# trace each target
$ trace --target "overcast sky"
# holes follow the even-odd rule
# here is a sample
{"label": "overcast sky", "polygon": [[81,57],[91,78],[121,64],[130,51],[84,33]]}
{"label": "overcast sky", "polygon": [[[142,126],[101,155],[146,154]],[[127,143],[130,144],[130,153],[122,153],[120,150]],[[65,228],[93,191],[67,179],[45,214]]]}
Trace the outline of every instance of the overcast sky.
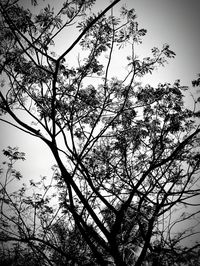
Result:
{"label": "overcast sky", "polygon": [[168,43],[176,54],[176,59],[171,61],[168,66],[162,69],[162,75],[157,77],[155,81],[156,85],[160,80],[171,81],[178,78],[188,83],[194,78],[196,74],[200,72],[200,55],[199,51],[200,45],[200,18],[199,14],[200,8],[200,0],[135,0],[133,1],[129,0],[128,3],[134,7],[135,7],[140,25],[148,30],[148,33],[144,41],[145,47],[158,46],[164,43]]}
{"label": "overcast sky", "polygon": [[[200,32],[199,28],[200,24],[200,18],[199,14],[200,8],[200,0],[122,0],[114,9],[114,14],[117,13],[121,5],[124,4],[131,8],[135,8],[137,14],[140,27],[147,29],[147,34],[142,45],[138,50],[145,54],[149,52],[154,45],[160,47],[166,43],[170,44],[172,50],[177,54],[176,59],[170,60],[170,63],[166,67],[159,70],[152,76],[148,75],[143,81],[156,85],[160,82],[172,82],[177,79],[181,79],[184,85],[190,85],[191,80],[195,78],[196,74],[200,72],[200,55],[199,51],[200,43]],[[26,168],[26,175],[31,171],[31,177],[37,174],[47,174],[47,167],[53,163],[50,156],[48,156],[47,148],[39,141],[22,133],[16,132],[16,130],[10,127],[1,124],[0,151],[8,145],[13,146],[17,146],[23,151],[27,152],[27,161],[23,163],[30,166]],[[111,1],[101,0],[97,0],[97,9],[103,9]],[[121,66],[119,62],[116,66],[116,73],[120,73]],[[59,45],[59,49],[65,49],[66,46],[63,45],[64,41]],[[69,38],[73,40],[74,36],[68,36]],[[55,4],[57,1],[53,1]]]}

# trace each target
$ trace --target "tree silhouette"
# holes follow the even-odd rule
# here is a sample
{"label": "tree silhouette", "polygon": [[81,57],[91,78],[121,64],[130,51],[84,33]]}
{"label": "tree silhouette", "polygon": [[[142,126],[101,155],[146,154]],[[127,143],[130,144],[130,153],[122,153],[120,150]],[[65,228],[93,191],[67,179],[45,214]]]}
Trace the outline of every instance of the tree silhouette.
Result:
{"label": "tree silhouette", "polygon": [[[141,43],[147,30],[139,28],[135,11],[122,6],[119,17],[114,16],[113,8],[120,0],[114,1],[104,10],[97,14],[91,13],[96,1],[85,1],[73,0],[64,2],[59,11],[55,11],[49,4],[36,14],[37,1],[32,1],[31,11],[22,7],[18,1],[8,1],[2,0],[0,4],[1,19],[0,44],[1,57],[0,68],[3,75],[0,94],[0,120],[41,140],[46,144],[54,156],[56,163],[53,169],[53,183],[47,187],[43,178],[39,183],[32,180],[29,184],[36,189],[42,186],[43,193],[26,194],[26,187],[22,186],[16,193],[9,193],[9,179],[21,180],[21,174],[13,169],[13,162],[24,158],[24,154],[10,147],[3,152],[9,159],[7,171],[1,186],[1,224],[2,228],[0,240],[4,242],[16,242],[33,249],[33,255],[42,256],[43,265],[134,265],[138,266],[153,260],[154,265],[167,265],[168,257],[174,265],[183,254],[190,256],[198,254],[199,243],[188,248],[182,245],[183,239],[197,233],[193,224],[190,229],[183,228],[183,234],[174,232],[173,228],[176,224],[196,217],[199,211],[185,212],[176,223],[172,214],[178,206],[198,206],[195,200],[199,194],[198,175],[200,166],[198,113],[197,108],[199,98],[194,103],[194,110],[187,109],[184,105],[184,92],[187,88],[181,85],[179,79],[172,84],[167,83],[156,86],[144,85],[137,80],[175,56],[166,43],[161,49],[153,47],[151,57],[141,58],[135,54],[135,45]],[[126,72],[122,80],[112,75],[114,59],[121,48],[128,50]],[[80,32],[77,38],[58,55],[53,50],[59,35],[66,34],[72,28]],[[65,58],[78,46],[82,49],[75,65],[70,65]],[[58,190],[57,206],[53,208],[51,200],[56,194],[47,197],[47,192],[53,187]],[[198,80],[191,83],[198,87]]]}

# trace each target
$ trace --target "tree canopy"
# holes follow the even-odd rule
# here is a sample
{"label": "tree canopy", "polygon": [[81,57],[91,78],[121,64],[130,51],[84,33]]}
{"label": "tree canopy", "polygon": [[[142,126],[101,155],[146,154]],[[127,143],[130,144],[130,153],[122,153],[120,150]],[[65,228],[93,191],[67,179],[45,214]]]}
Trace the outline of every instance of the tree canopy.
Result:
{"label": "tree canopy", "polygon": [[[29,186],[21,182],[22,174],[14,168],[15,163],[25,159],[25,154],[18,149],[11,147],[5,148],[3,152],[7,159],[1,172],[0,204],[0,229],[1,252],[5,258],[1,263],[12,263],[14,259],[18,265],[26,265],[27,260],[34,265],[137,265],[192,265],[198,265],[199,242],[192,241],[190,247],[183,241],[199,234],[195,221],[199,212],[198,208],[200,157],[200,135],[198,106],[200,98],[194,99],[194,110],[185,108],[184,94],[187,89],[178,79],[172,84],[166,82],[155,87],[139,82],[143,76],[154,71],[157,67],[162,66],[175,55],[168,44],[164,44],[162,48],[153,47],[150,57],[143,58],[135,53],[135,46],[140,44],[147,31],[139,26],[135,10],[122,6],[118,17],[114,15],[113,7],[121,1],[115,0],[100,13],[93,13],[96,0],[77,0],[63,1],[61,8],[53,7],[46,0],[44,8],[38,11],[37,0],[31,1],[32,5],[29,9],[22,6],[20,1],[2,0],[0,4],[0,70],[2,75],[0,97],[0,120],[14,128],[38,138],[47,145],[55,159],[56,164],[52,168],[52,177],[43,178],[38,182],[31,180]],[[127,54],[126,74],[121,80],[113,74],[112,70],[118,51],[123,49]],[[78,37],[61,52],[54,51],[54,44],[59,41],[59,36],[74,31],[79,32]],[[80,50],[74,62],[68,62],[67,57],[78,46]],[[199,76],[192,83],[193,89],[199,85]],[[21,187],[13,191],[10,187],[13,183]]]}

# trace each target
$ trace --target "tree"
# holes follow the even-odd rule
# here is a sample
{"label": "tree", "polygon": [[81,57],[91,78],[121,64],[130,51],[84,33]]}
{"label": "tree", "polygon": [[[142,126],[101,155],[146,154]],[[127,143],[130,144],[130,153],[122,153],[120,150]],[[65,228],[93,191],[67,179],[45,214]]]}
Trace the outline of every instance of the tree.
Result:
{"label": "tree", "polygon": [[[184,91],[188,89],[179,82],[160,84],[156,87],[139,83],[138,78],[152,72],[156,67],[164,65],[167,60],[176,56],[167,43],[160,49],[152,48],[152,57],[140,58],[135,53],[135,45],[141,43],[146,30],[140,29],[136,19],[135,10],[122,7],[119,16],[115,18],[113,8],[120,0],[113,1],[103,12],[92,14],[92,9],[95,4],[92,0],[85,1],[73,0],[65,2],[58,12],[48,5],[35,15],[20,5],[20,1],[4,1],[0,3],[1,20],[0,25],[1,60],[0,68],[4,78],[0,95],[0,104],[1,116],[0,120],[41,140],[48,146],[55,159],[53,179],[59,192],[59,197],[56,208],[52,207],[50,199],[56,195],[51,193],[51,198],[45,196],[50,187],[46,186],[43,179],[39,184],[31,180],[31,186],[43,188],[44,193],[25,194],[26,189],[24,185],[16,194],[10,194],[7,188],[7,180],[2,186],[1,195],[1,222],[3,227],[8,228],[0,237],[1,242],[13,241],[33,249],[33,259],[35,255],[42,256],[43,265],[123,265],[143,265],[148,261],[156,265],[168,265],[169,260],[176,265],[183,253],[185,257],[198,255],[199,242],[188,248],[181,243],[183,239],[195,233],[195,224],[174,236],[173,228],[176,224],[196,217],[200,211],[185,212],[176,223],[172,215],[176,207],[198,205],[195,200],[199,194],[198,175],[200,167],[199,138],[200,129],[197,122],[200,114],[197,110],[198,98],[193,111],[184,107]],[[112,64],[116,49],[122,49],[126,46],[129,53],[127,57],[127,72],[122,80],[112,76]],[[80,33],[73,43],[57,56],[52,48],[59,35],[76,25]],[[18,150],[9,147],[4,153],[10,161],[7,173],[16,177],[16,172],[11,171],[13,160],[25,158]],[[76,66],[68,64],[65,59],[79,43],[83,57],[78,56]],[[5,214],[6,208],[12,208],[10,216]],[[37,5],[37,1],[32,1],[32,10]],[[27,221],[27,213],[34,215]],[[192,84],[198,86],[198,80]]]}

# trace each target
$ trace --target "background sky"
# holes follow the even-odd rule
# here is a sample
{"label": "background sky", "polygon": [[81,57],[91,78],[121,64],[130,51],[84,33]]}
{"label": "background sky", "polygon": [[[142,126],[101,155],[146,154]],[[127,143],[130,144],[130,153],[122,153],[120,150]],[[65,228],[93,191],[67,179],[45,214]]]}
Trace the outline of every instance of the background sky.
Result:
{"label": "background sky", "polygon": [[163,43],[168,43],[176,54],[176,59],[170,61],[170,64],[164,68],[160,69],[157,76],[153,76],[150,80],[155,84],[161,81],[167,81],[172,82],[176,79],[180,78],[185,84],[190,85],[191,79],[195,77],[196,74],[200,72],[200,55],[199,51],[200,45],[200,18],[199,14],[200,8],[200,0],[190,0],[192,1],[184,0],[135,0],[133,1],[129,0],[128,3],[133,5],[138,15],[138,20],[142,26],[147,29],[148,33],[144,41],[144,46],[145,50],[153,46],[159,46]]}
{"label": "background sky", "polygon": [[[144,57],[149,54],[152,47],[156,46],[161,48],[166,42],[177,55],[175,59],[170,60],[169,64],[158,70],[152,75],[147,75],[143,80],[144,83],[149,83],[156,86],[160,82],[169,82],[171,83],[177,79],[180,79],[184,85],[191,85],[191,80],[196,78],[197,73],[200,73],[200,55],[199,51],[200,43],[200,18],[199,14],[200,8],[200,0],[123,0],[114,7],[114,15],[118,13],[120,7],[125,3],[127,7],[136,9],[138,17],[139,27],[147,29],[147,34],[143,41],[142,45],[137,47],[137,51],[140,56]],[[26,153],[26,161],[18,166],[23,172],[25,177],[29,179],[34,178],[40,175],[48,175],[50,167],[54,162],[52,157],[48,151],[47,147],[39,140],[18,131],[7,125],[0,123],[0,151],[8,146],[17,146]],[[70,44],[70,42],[74,40],[76,36],[72,30],[70,33],[64,35],[55,48],[58,54],[63,52]],[[116,59],[114,75],[117,76],[122,72],[122,67],[121,63],[126,55],[126,49],[120,54],[121,58]],[[104,9],[110,2],[105,0],[97,0],[96,6],[96,10]],[[189,96],[185,98],[187,105],[191,104],[191,99]],[[23,3],[26,7],[30,1],[24,0]],[[49,1],[41,1],[42,6]],[[61,3],[61,1],[52,1],[52,3]]]}

